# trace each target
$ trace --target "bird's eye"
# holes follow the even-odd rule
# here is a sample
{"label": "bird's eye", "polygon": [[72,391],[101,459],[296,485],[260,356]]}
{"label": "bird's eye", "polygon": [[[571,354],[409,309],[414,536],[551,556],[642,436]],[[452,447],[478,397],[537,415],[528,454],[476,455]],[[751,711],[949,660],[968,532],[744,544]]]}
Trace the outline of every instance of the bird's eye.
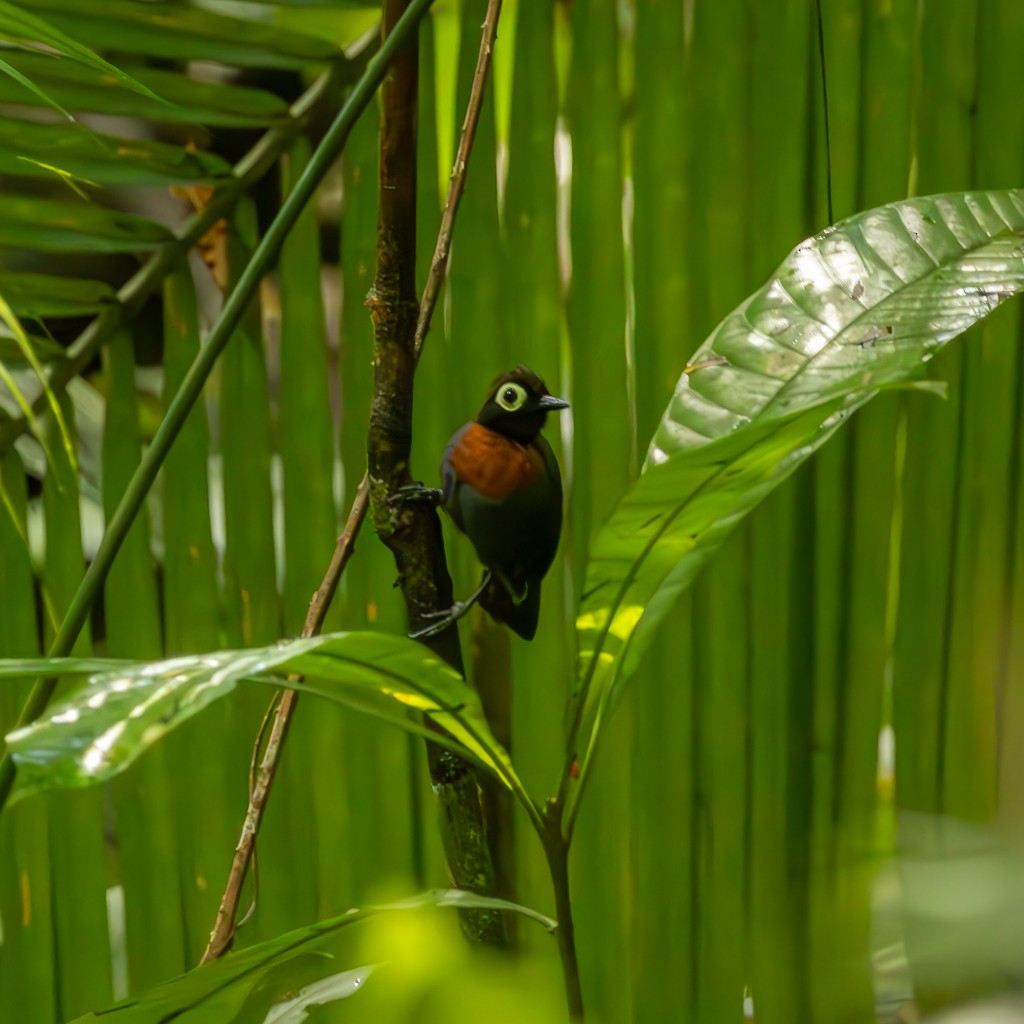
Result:
{"label": "bird's eye", "polygon": [[516,411],[522,407],[526,401],[527,397],[527,392],[523,387],[517,384],[509,384],[502,387],[495,396],[498,404],[507,411],[512,412]]}

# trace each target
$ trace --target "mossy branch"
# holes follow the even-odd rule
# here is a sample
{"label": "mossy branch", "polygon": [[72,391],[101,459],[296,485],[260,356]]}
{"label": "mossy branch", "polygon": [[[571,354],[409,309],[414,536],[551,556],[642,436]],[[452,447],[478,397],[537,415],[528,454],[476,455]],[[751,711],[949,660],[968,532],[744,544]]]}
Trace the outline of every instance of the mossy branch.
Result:
{"label": "mossy branch", "polygon": [[[446,562],[439,518],[433,509],[410,506],[397,513],[388,502],[389,495],[410,481],[409,468],[417,327],[421,305],[416,300],[415,255],[418,54],[415,45],[404,45],[382,90],[377,267],[374,285],[367,302],[374,323],[374,390],[368,439],[368,465],[373,519],[378,535],[393,553],[412,629],[425,624],[424,613],[451,607],[454,591]],[[450,874],[456,886],[489,896],[495,892],[494,868],[486,840],[476,772],[470,764],[436,744],[427,744],[431,778],[440,803],[442,836]],[[504,922],[497,912],[474,910],[462,914],[463,930],[472,941],[500,946],[506,942]],[[457,629],[454,625],[424,642],[464,676]],[[406,8],[408,0],[384,0],[383,31],[386,36]]]}

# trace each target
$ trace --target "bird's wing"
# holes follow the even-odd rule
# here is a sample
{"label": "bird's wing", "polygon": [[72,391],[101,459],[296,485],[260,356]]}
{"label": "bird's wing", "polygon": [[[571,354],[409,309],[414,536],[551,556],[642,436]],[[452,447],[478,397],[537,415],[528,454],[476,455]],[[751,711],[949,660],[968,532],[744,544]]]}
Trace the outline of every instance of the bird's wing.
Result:
{"label": "bird's wing", "polygon": [[547,475],[555,487],[559,496],[562,496],[562,485],[559,465],[550,444],[542,434],[538,434],[532,443],[541,454]]}
{"label": "bird's wing", "polygon": [[472,421],[463,425],[450,439],[444,451],[440,467],[440,471],[442,486],[442,505],[456,524],[460,530],[465,530],[459,506],[458,496],[459,480],[453,464],[453,457],[461,442],[463,436],[472,425]]}

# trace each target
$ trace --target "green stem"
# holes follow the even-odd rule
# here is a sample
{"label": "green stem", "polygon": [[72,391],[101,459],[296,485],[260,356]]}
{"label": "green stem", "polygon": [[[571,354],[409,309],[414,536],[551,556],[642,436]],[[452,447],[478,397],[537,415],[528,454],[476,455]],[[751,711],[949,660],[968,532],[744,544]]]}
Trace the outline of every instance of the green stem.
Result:
{"label": "green stem", "polygon": [[[161,466],[193,406],[198,399],[216,361],[232,335],[244,311],[308,200],[343,148],[349,132],[387,74],[392,59],[434,0],[413,0],[367,68],[324,137],[257,248],[228,299],[217,322],[185,378],[110,521],[94,559],[80,585],[48,654],[54,658],[69,654],[101,590],[104,579]],[[37,719],[45,709],[56,686],[56,680],[43,678],[36,682],[20,715],[19,727]],[[15,766],[8,752],[0,763],[0,812],[5,807],[14,781]]]}
{"label": "green stem", "polygon": [[569,1017],[572,1024],[583,1024],[584,1014],[581,985],[575,943],[568,867],[569,841],[563,836],[561,828],[561,810],[553,804],[548,809],[546,824],[542,839],[551,877],[555,900],[557,927],[555,932],[563,973]]}

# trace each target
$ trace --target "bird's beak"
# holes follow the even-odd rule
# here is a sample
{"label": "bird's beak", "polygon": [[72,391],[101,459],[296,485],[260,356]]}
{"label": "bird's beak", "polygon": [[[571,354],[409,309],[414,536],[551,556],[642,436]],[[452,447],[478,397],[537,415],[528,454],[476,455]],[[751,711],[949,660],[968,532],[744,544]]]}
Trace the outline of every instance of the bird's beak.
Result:
{"label": "bird's beak", "polygon": [[569,402],[550,395],[543,395],[539,400],[539,404],[540,408],[549,411],[559,410],[569,407]]}

